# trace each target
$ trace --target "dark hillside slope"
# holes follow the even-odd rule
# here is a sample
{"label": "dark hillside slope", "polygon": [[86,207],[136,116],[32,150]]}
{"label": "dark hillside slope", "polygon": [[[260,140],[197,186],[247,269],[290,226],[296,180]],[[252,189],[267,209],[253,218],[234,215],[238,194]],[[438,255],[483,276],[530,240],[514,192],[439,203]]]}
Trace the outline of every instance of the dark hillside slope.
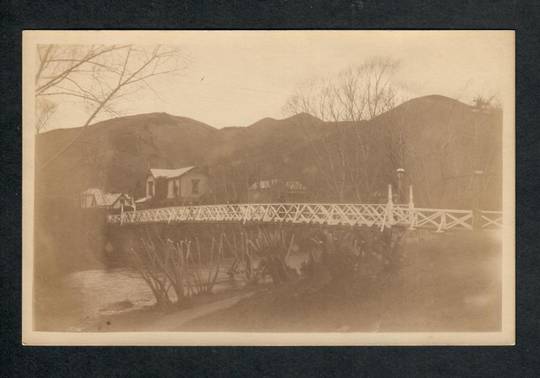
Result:
{"label": "dark hillside slope", "polygon": [[271,118],[264,118],[249,126],[245,127],[233,127],[221,129],[217,134],[217,138],[215,150],[210,153],[209,160],[211,162],[227,157],[233,159],[242,159],[247,157],[255,159],[259,159],[264,155],[273,155],[296,149],[305,142],[306,138],[320,138],[328,134],[332,131],[329,124],[317,118],[305,113],[303,113],[284,119],[278,120]]}
{"label": "dark hillside slope", "polygon": [[[39,173],[40,193],[45,196],[73,197],[88,187],[101,187],[108,191],[119,191],[133,193],[138,196],[142,195],[142,183],[149,168],[171,168],[189,165],[214,165],[226,162],[239,164],[244,161],[263,161],[258,167],[271,164],[275,157],[297,148],[304,143],[306,137],[319,138],[329,133],[331,129],[326,123],[306,114],[302,114],[282,120],[264,119],[248,127],[233,127],[217,130],[203,123],[187,118],[173,116],[163,113],[153,113],[112,119],[87,127],[73,145],[50,164],[48,168]],[[81,129],[70,129],[54,130],[39,136],[38,143],[37,164],[42,164],[59,151],[80,133]]]}
{"label": "dark hillside slope", "polygon": [[79,128],[75,129],[55,130],[39,136],[37,150],[37,165],[42,164],[59,151],[78,134],[82,133],[75,143],[64,153],[50,163],[46,170],[38,171],[40,181],[40,192],[47,196],[55,195],[72,196],[89,187],[101,187],[109,191],[122,191],[133,192],[150,167],[171,168],[178,166],[203,163],[211,146],[208,142],[216,134],[217,130],[203,123],[187,118],[173,116],[163,113],[151,113],[108,120],[88,127],[84,131]]}
{"label": "dark hillside slope", "polygon": [[478,111],[467,105],[444,96],[427,96],[409,101],[378,117],[361,125],[345,124],[337,127],[333,135],[295,152],[288,163],[276,169],[283,171],[288,170],[302,172],[309,185],[317,188],[321,197],[364,202],[380,201],[385,196],[387,183],[393,183],[396,187],[396,168],[404,168],[406,173],[403,182],[404,186],[413,185],[416,205],[421,206],[460,208],[471,208],[473,198],[473,176],[475,169],[484,171],[481,187],[481,207],[488,209],[499,209],[502,192],[502,115],[500,111]]}
{"label": "dark hillside slope", "polygon": [[[316,140],[326,137],[335,131],[334,125],[322,121],[314,117],[304,113],[280,120],[268,118],[261,120],[250,126],[242,128],[228,128],[220,130],[216,146],[216,150],[220,155],[211,154],[209,158],[210,171],[213,183],[216,202],[230,201],[237,202],[246,200],[248,187],[251,183],[263,179],[286,177],[300,179],[300,172],[283,169],[283,165],[287,163],[293,153]],[[228,153],[223,153],[225,148]]]}
{"label": "dark hillside slope", "polygon": [[426,96],[408,102],[390,112],[382,115],[372,122],[372,128],[384,128],[387,134],[392,135],[392,145],[400,154],[400,165],[406,170],[409,183],[414,185],[418,206],[429,206],[459,208],[471,208],[475,194],[475,187],[474,171],[483,171],[482,177],[478,182],[480,206],[485,209],[500,209],[502,194],[502,112],[498,110],[479,110],[457,101],[441,96]]}
{"label": "dark hillside slope", "polygon": [[[43,171],[38,172],[38,193],[45,197],[73,197],[89,186],[101,187],[109,191],[122,191],[142,195],[142,183],[149,167],[170,168],[196,164],[209,165],[217,201],[244,201],[248,185],[257,180],[273,177],[302,180],[307,184],[314,200],[335,201],[380,201],[389,182],[395,183],[395,170],[400,167],[406,170],[404,185],[414,185],[416,202],[419,206],[470,207],[474,190],[473,171],[484,170],[482,186],[482,207],[500,208],[502,157],[502,116],[500,111],[479,111],[458,101],[442,96],[427,96],[411,100],[370,121],[359,123],[328,123],[304,113],[282,120],[265,118],[247,127],[232,127],[219,130],[192,119],[156,113],[118,118],[102,122],[87,128],[77,142]],[[54,130],[38,137],[38,165],[53,155],[82,130],[78,129]]]}

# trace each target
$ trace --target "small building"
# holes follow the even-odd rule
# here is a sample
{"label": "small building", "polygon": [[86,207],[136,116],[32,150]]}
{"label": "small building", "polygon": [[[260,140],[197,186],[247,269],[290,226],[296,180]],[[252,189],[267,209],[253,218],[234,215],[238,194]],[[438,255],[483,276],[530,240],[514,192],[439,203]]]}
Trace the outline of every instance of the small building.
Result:
{"label": "small building", "polygon": [[155,202],[194,203],[198,202],[208,191],[208,176],[202,168],[192,166],[176,169],[150,169],[145,182],[146,194],[145,198],[136,201],[149,202],[147,201]]}
{"label": "small building", "polygon": [[80,207],[84,209],[98,208],[112,210],[116,210],[120,209],[124,206],[132,206],[132,200],[130,196],[124,193],[104,193],[101,189],[95,188],[89,188],[80,194]]}
{"label": "small building", "polygon": [[251,203],[281,203],[286,202],[290,203],[297,202],[304,202],[307,198],[307,189],[300,181],[294,180],[289,180],[289,181],[277,179],[272,179],[268,180],[263,180],[253,183],[248,189],[248,201]]}

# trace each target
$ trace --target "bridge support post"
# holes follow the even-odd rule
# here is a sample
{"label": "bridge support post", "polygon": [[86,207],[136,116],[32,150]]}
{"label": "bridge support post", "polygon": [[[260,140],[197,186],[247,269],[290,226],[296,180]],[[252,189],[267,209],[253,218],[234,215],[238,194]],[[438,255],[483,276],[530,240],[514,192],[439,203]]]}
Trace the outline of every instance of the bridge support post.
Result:
{"label": "bridge support post", "polygon": [[440,214],[440,222],[438,227],[436,231],[437,233],[441,233],[445,231],[446,229],[446,215],[444,211],[441,211]]}
{"label": "bridge support post", "polygon": [[381,231],[383,231],[385,227],[390,227],[394,224],[393,211],[392,187],[390,183],[388,186],[388,200],[386,205],[385,214],[382,225],[381,226]]}
{"label": "bridge support post", "polygon": [[416,221],[416,216],[414,208],[413,193],[413,186],[409,184],[409,200],[408,204],[409,214],[409,218],[410,224],[409,229],[414,230]]}

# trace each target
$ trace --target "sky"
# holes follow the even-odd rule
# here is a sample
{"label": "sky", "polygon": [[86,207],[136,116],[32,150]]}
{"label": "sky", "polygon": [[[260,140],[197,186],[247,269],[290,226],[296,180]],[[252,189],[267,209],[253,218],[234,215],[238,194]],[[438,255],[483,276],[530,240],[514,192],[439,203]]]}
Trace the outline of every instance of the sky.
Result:
{"label": "sky", "polygon": [[[159,43],[179,46],[189,57],[188,67],[179,76],[155,78],[151,83],[154,90],[132,97],[121,106],[124,115],[154,112],[162,112],[192,118],[218,128],[229,126],[247,126],[265,117],[284,118],[283,107],[288,97],[306,80],[323,76],[330,76],[348,67],[360,64],[367,59],[377,56],[389,57],[401,61],[397,78],[406,85],[410,97],[438,94],[469,102],[477,95],[497,95],[504,103],[504,97],[513,96],[514,62],[513,32],[499,31],[456,31],[452,32],[398,31],[185,31],[180,32],[70,32],[43,33],[34,40],[40,43]],[[81,104],[70,102],[61,104],[51,121],[49,129],[81,126],[88,114]],[[98,120],[109,118],[103,114]]]}

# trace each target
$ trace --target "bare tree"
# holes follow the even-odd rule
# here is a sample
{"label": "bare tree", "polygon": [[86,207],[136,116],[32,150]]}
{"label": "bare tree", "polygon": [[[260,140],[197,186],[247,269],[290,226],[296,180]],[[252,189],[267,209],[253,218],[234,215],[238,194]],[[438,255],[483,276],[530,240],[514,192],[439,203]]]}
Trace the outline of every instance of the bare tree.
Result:
{"label": "bare tree", "polygon": [[502,105],[500,100],[497,95],[478,95],[473,98],[472,103],[475,110],[484,111],[502,110]]}
{"label": "bare tree", "polygon": [[[288,100],[283,109],[286,114],[291,115],[302,113],[309,113],[323,120],[336,123],[337,133],[324,143],[317,143],[311,141],[319,172],[335,198],[342,201],[347,197],[357,200],[366,200],[366,195],[372,192],[373,175],[379,173],[373,162],[369,162],[371,150],[368,132],[360,128],[358,122],[372,119],[396,106],[403,97],[400,86],[396,79],[396,75],[399,68],[399,62],[390,58],[374,57],[357,66],[350,67],[331,77],[314,79],[302,84]],[[355,122],[352,130],[340,121]],[[305,125],[306,135],[309,139],[309,125]]]}
{"label": "bare tree", "polygon": [[302,113],[307,113],[315,116],[325,121],[337,121],[342,120],[342,106],[338,102],[338,92],[334,83],[328,79],[313,79],[300,85],[297,89],[294,94],[289,97],[283,108],[284,115],[292,115]]}
{"label": "bare tree", "polygon": [[374,58],[363,65],[361,72],[365,87],[365,102],[367,109],[367,117],[371,119],[395,107],[397,98],[397,87],[392,81],[399,66],[399,62],[388,58]]}
{"label": "bare tree", "polygon": [[283,109],[286,114],[296,114],[304,112],[311,114],[325,121],[358,121],[371,119],[395,107],[399,101],[400,86],[396,79],[396,74],[399,68],[399,61],[385,57],[377,57],[366,60],[363,64],[345,69],[333,77],[312,79],[300,85],[296,92],[288,99]]}
{"label": "bare tree", "polygon": [[[57,102],[65,102],[70,98],[84,103],[89,115],[82,124],[82,129],[72,140],[43,163],[42,168],[47,166],[70,147],[84,132],[86,127],[103,112],[117,117],[120,113],[121,104],[125,102],[126,97],[145,89],[155,92],[150,83],[154,77],[177,73],[185,68],[186,58],[178,48],[169,46],[101,45],[39,45],[38,50],[38,67],[35,78],[35,95],[37,104],[43,104],[43,99],[55,98]],[[36,126],[37,131],[45,129],[51,112],[49,107],[37,112],[40,121]]]}

